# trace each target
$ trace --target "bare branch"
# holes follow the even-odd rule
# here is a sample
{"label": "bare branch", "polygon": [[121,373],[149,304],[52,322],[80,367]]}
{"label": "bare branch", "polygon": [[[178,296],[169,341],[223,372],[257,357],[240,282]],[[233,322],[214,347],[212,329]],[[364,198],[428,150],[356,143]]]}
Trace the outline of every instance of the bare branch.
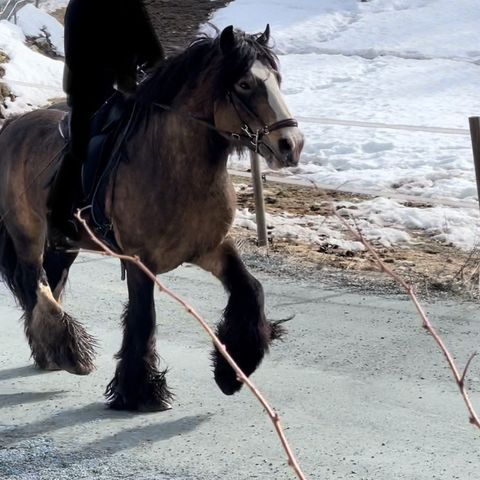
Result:
{"label": "bare branch", "polygon": [[474,352],[470,357],[467,362],[464,369],[460,382],[463,387],[464,383],[466,375],[471,363],[477,354],[477,352]]}
{"label": "bare branch", "polygon": [[422,320],[422,325],[432,336],[446,358],[455,380],[466,405],[470,418],[470,422],[478,428],[480,428],[480,420],[474,408],[464,384],[465,377],[468,369],[476,353],[471,355],[461,376],[452,356],[443,341],[430,322],[425,312],[419,302],[415,294],[413,287],[406,282],[402,277],[391,269],[380,257],[374,248],[363,236],[359,230],[354,228],[332,208],[333,215],[353,234],[353,236],[361,242],[373,257],[380,269],[394,279],[407,293],[414,305]]}
{"label": "bare branch", "polygon": [[253,383],[244,373],[229,354],[224,346],[206,322],[196,311],[193,307],[166,287],[160,282],[152,271],[148,269],[138,256],[130,256],[116,253],[97,238],[81,215],[81,211],[77,210],[75,216],[87,232],[92,241],[101,248],[100,254],[107,255],[128,262],[133,263],[149,277],[161,291],[181,305],[188,313],[196,319],[206,333],[209,335],[215,346],[235,372],[239,381],[245,384],[250,390],[265,410],[273,424],[287,457],[288,464],[294,471],[298,479],[302,480],[306,479],[289,445],[284,432],[278,415]]}

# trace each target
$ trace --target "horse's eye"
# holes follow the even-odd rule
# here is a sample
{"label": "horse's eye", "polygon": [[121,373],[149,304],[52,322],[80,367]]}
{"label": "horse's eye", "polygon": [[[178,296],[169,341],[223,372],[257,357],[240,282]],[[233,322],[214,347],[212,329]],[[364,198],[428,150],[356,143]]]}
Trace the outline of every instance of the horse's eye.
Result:
{"label": "horse's eye", "polygon": [[240,82],[238,86],[243,90],[250,90],[251,88],[250,84],[246,82]]}

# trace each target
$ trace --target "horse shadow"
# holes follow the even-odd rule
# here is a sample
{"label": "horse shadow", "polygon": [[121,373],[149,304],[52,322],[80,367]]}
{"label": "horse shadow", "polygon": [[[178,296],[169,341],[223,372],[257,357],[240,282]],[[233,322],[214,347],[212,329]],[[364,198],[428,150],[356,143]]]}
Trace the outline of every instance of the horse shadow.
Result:
{"label": "horse shadow", "polygon": [[[0,447],[2,447],[36,437],[45,436],[59,430],[93,422],[119,420],[138,417],[139,413],[133,413],[106,409],[104,404],[97,402],[79,408],[66,410],[36,422],[31,422],[25,425],[4,430],[0,439]],[[162,441],[194,430],[200,425],[211,418],[211,413],[181,417],[177,419],[154,423],[146,426],[129,428],[108,436],[93,441],[85,446],[85,450],[92,449],[96,450],[105,448],[112,453],[133,447],[141,441]],[[31,402],[62,393],[64,392],[54,392],[38,393],[30,392]],[[15,394],[16,397],[25,396],[20,394]]]}
{"label": "horse shadow", "polygon": [[39,369],[33,365],[26,365],[26,366],[0,370],[0,382],[3,381],[29,377],[39,375],[45,375],[51,372],[43,371]]}
{"label": "horse shadow", "polygon": [[[189,433],[211,418],[211,414],[192,415],[124,429],[92,441],[79,447],[73,443],[66,448],[60,445],[48,435],[54,431],[96,421],[124,420],[135,417],[139,413],[118,412],[106,409],[103,404],[95,402],[80,408],[66,410],[49,418],[20,427],[3,431],[0,437],[0,451],[5,447],[12,451],[18,450],[19,454],[23,456],[25,448],[28,455],[28,446],[35,442],[37,436],[43,447],[41,456],[36,456],[29,461],[19,463],[13,459],[16,475],[27,475],[34,472],[38,473],[44,469],[50,471],[52,467],[62,468],[67,465],[71,468],[75,465],[85,465],[93,462],[97,464],[99,457],[104,464],[106,457],[110,457],[122,451],[137,447],[143,443],[152,444],[165,441],[173,437]],[[6,461],[15,457],[9,456]],[[8,469],[9,464],[3,466]],[[115,468],[115,464],[108,468]]]}
{"label": "horse shadow", "polygon": [[55,396],[61,395],[65,393],[65,391],[51,391],[47,392],[25,392],[9,394],[0,394],[0,409],[3,408],[30,403],[42,402],[43,401],[48,400]]}

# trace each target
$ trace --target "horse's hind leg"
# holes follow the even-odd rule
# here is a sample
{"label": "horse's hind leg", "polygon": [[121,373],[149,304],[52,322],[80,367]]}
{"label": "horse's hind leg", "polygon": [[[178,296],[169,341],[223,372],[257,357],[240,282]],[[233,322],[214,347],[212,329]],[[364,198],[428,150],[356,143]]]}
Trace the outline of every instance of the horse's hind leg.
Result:
{"label": "horse's hind leg", "polygon": [[41,369],[52,370],[62,369],[74,374],[84,375],[89,373],[93,370],[94,340],[85,330],[82,325],[64,311],[52,292],[44,270],[40,269],[39,273],[36,277],[30,274],[28,281],[31,293],[33,290],[33,283],[36,282],[35,293],[35,303],[32,309],[29,305],[25,312],[25,331],[31,348],[33,360]]}
{"label": "horse's hind leg", "polygon": [[155,347],[155,323],[154,284],[142,271],[132,264],[126,264],[129,296],[129,301],[123,314],[124,332],[122,347],[117,356],[119,360],[114,378],[107,387],[106,396],[110,408],[123,410],[162,411],[171,408],[170,403],[172,396],[168,390],[165,378],[166,371],[160,372],[157,368],[158,358]]}
{"label": "horse's hind leg", "polygon": [[[43,265],[44,260],[42,239],[41,235],[27,235],[23,232],[16,231],[12,238],[15,247],[16,261],[13,283],[13,290],[24,310],[25,331],[31,350],[33,359],[39,368],[49,370],[63,369],[76,374],[87,374],[93,370],[93,340],[79,323],[70,317],[62,308],[52,292]],[[49,259],[45,257],[47,267],[52,278],[53,274]],[[57,283],[57,290],[62,281],[60,277]]]}
{"label": "horse's hind leg", "polygon": [[[264,312],[264,300],[263,289],[260,283],[248,272],[231,240],[227,240],[214,251],[195,260],[195,263],[219,278],[230,295],[223,319],[217,327],[217,334],[229,353],[248,377],[259,365],[272,340],[280,337],[282,332],[280,327],[267,321]],[[242,385],[237,379],[235,372],[228,364],[216,348],[213,353],[214,371],[215,380],[223,393],[230,395],[239,390]]]}

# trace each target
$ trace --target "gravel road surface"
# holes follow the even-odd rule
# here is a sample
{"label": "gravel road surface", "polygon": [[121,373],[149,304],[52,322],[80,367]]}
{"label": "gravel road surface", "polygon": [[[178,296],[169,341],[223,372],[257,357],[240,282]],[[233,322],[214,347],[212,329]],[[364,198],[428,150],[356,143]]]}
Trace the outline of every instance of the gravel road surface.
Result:
{"label": "gravel road surface", "polygon": [[185,48],[197,34],[199,26],[209,21],[214,11],[227,5],[231,1],[227,0],[145,0],[145,4],[153,25],[168,55],[178,50]]}
{"label": "gravel road surface", "polygon": [[[176,395],[172,411],[150,414],[138,414],[108,411],[101,396],[115,369],[113,357],[121,342],[120,314],[126,297],[126,285],[120,281],[118,264],[111,259],[90,262],[91,257],[83,256],[73,268],[65,302],[66,308],[83,322],[99,341],[96,372],[85,378],[62,372],[42,373],[32,367],[18,312],[8,292],[0,287],[0,479],[5,480],[108,479],[205,480],[293,479],[270,423],[248,391],[229,397],[223,396],[213,381],[209,359],[210,343],[191,318],[163,295],[157,294],[158,326],[158,349],[169,370],[168,380]],[[253,379],[280,414],[288,437],[309,480],[357,479],[369,480],[478,479],[480,435],[468,422],[464,406],[443,358],[434,343],[421,328],[410,303],[400,296],[363,293],[333,284],[282,276],[264,271],[257,274],[266,289],[269,318],[278,319],[294,314],[286,341],[276,344]],[[480,333],[477,304],[438,301],[426,307],[461,366],[479,345]],[[226,298],[216,279],[190,266],[163,277],[166,283],[186,298],[213,324],[219,317]],[[474,362],[468,378],[474,401],[480,409],[479,364]]]}

